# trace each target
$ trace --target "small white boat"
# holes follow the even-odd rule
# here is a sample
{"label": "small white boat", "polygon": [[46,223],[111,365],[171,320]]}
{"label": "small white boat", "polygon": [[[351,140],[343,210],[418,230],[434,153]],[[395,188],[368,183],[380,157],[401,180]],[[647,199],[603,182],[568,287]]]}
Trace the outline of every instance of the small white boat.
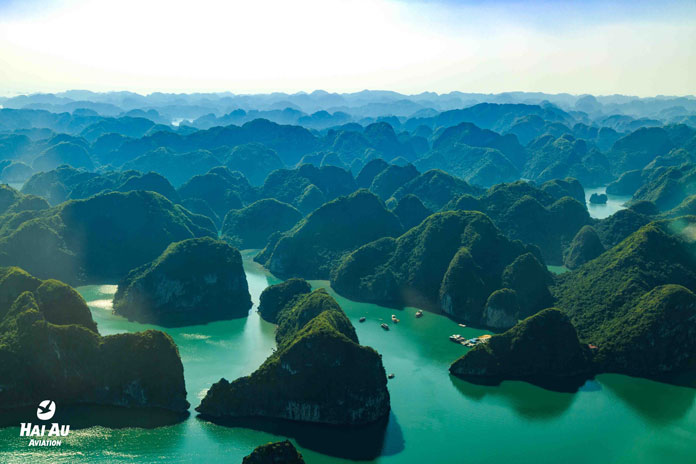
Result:
{"label": "small white boat", "polygon": [[415,314],[416,319],[417,318],[421,318],[423,316],[423,312],[422,310],[418,310]]}
{"label": "small white boat", "polygon": [[360,317],[359,320],[360,324],[361,323],[365,322],[366,318],[367,317]]}
{"label": "small white boat", "polygon": [[389,331],[390,330],[388,325],[386,323],[382,323],[381,326],[381,328],[385,330],[385,331]]}

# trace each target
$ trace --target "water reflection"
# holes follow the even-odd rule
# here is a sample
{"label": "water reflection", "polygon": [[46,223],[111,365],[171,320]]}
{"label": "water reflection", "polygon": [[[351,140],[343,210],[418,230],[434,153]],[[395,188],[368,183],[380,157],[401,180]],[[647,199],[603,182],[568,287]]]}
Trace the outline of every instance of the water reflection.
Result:
{"label": "water reflection", "polygon": [[[513,379],[519,381],[533,385],[553,392],[564,393],[575,393],[586,384],[588,378],[582,374],[577,376],[570,376],[561,378],[549,376],[550,377],[537,377],[532,380]],[[464,380],[473,384],[492,387],[501,385],[503,380],[497,378],[493,378],[474,376],[468,377],[463,377]]]}
{"label": "water reflection", "polygon": [[696,392],[693,388],[670,385],[650,380],[635,378],[614,374],[606,374],[598,376],[598,381],[612,393],[630,407],[642,417],[657,425],[664,425],[682,419],[692,407],[696,398]]}
{"label": "water reflection", "polygon": [[[369,425],[361,427],[341,427],[262,418],[235,418],[221,419],[197,416],[198,420],[207,421],[229,428],[250,429],[293,439],[301,447],[327,455],[345,459],[369,461],[381,456],[395,455],[404,450],[404,440],[401,428],[392,412],[389,417]],[[226,438],[213,428],[203,427],[213,439],[226,442]]]}
{"label": "water reflection", "polygon": [[569,393],[552,392],[525,382],[513,381],[504,381],[498,386],[487,386],[474,384],[450,375],[450,379],[455,388],[467,398],[476,402],[482,402],[486,396],[501,399],[519,415],[525,419],[545,421],[561,416],[575,402],[576,394]]}

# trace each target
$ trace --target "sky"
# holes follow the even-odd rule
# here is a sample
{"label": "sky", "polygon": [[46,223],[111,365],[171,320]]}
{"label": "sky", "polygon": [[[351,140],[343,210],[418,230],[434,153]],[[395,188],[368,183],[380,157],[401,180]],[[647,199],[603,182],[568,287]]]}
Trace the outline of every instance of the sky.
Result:
{"label": "sky", "polygon": [[547,1],[498,0],[255,0],[251,1],[107,0],[0,0],[0,95],[11,95],[81,89],[97,91],[124,90],[139,92],[231,92],[235,94],[324,90],[335,92],[351,92],[366,89],[392,90],[407,93],[458,91],[492,93],[515,91],[606,95],[616,93],[641,96],[696,95],[696,0],[682,1],[567,0]]}

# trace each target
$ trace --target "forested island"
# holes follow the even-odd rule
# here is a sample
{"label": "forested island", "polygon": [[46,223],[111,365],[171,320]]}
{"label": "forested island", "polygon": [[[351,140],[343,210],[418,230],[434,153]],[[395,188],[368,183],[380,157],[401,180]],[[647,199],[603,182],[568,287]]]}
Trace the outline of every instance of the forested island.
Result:
{"label": "forested island", "polygon": [[41,280],[16,267],[2,267],[0,273],[0,350],[2,385],[0,392],[0,409],[6,410],[35,405],[48,397],[64,405],[81,403],[120,406],[130,408],[155,408],[184,413],[188,410],[182,363],[176,346],[168,334],[155,330],[106,336],[101,336],[86,303],[73,288],[57,280]]}
{"label": "forested island", "polygon": [[360,345],[354,328],[337,303],[321,288],[294,299],[289,293],[284,300],[295,301],[293,305],[286,304],[277,316],[276,351],[252,375],[229,382],[224,378],[212,385],[196,410],[206,418],[254,417],[277,418],[297,421],[350,426],[369,424],[385,417],[390,409],[386,374],[379,354],[371,348]]}

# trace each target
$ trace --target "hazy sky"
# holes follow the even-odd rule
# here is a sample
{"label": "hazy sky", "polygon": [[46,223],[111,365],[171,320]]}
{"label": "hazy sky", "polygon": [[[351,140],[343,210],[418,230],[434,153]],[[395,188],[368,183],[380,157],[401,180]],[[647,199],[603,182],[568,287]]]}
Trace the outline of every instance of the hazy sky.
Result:
{"label": "hazy sky", "polygon": [[532,91],[607,94],[620,93],[644,96],[696,94],[696,0],[674,2],[616,1],[420,0],[253,0],[239,1],[117,0],[89,1],[81,0],[0,0],[0,95],[73,89],[184,92],[228,91],[242,93],[310,91],[316,89],[344,92],[366,89],[388,89],[407,93],[463,91],[477,92]]}

